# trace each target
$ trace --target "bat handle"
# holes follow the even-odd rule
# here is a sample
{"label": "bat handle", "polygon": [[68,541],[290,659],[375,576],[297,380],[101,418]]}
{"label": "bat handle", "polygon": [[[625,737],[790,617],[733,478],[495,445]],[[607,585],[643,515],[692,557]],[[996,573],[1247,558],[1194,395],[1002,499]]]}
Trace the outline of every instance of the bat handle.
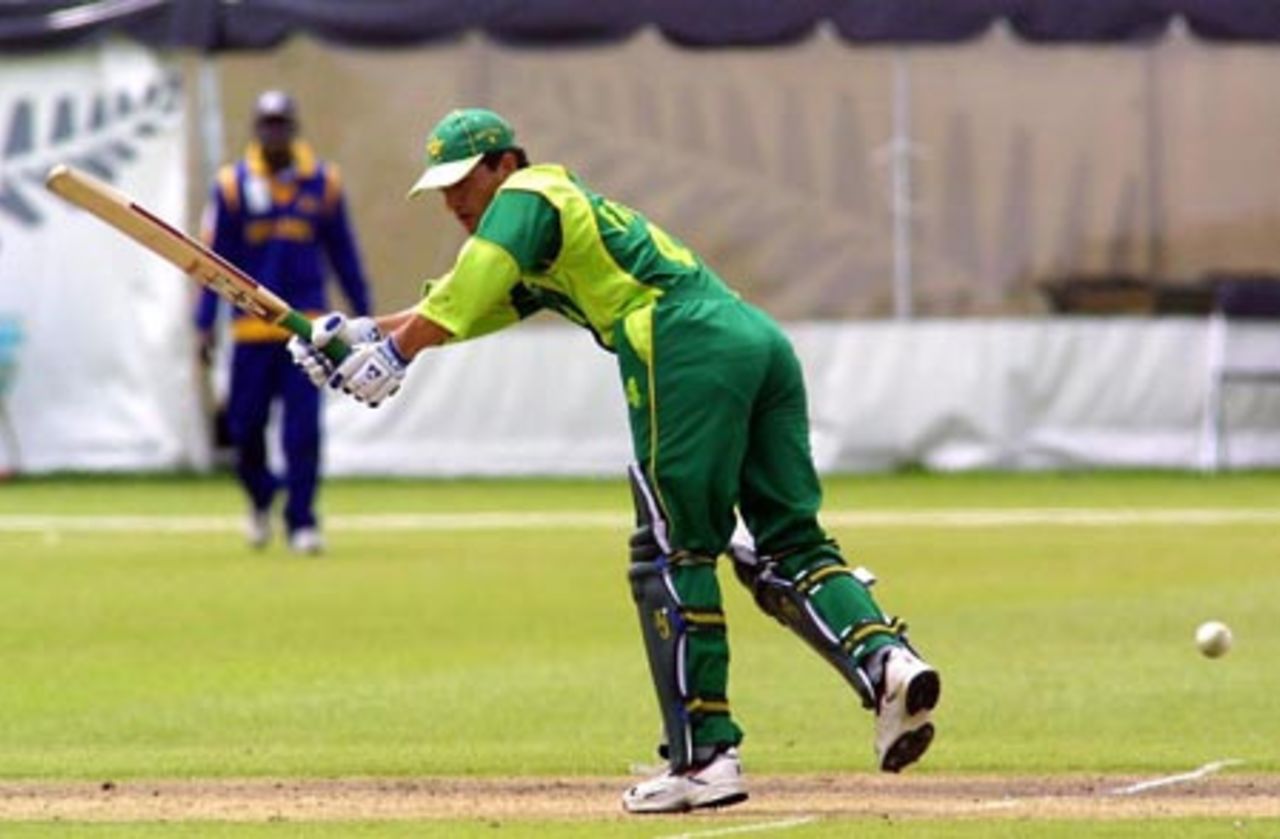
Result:
{"label": "bat handle", "polygon": [[351,348],[341,339],[334,337],[322,349],[323,353],[336,363],[341,363],[351,352]]}
{"label": "bat handle", "polygon": [[[305,340],[310,341],[312,332],[310,320],[296,310],[290,309],[279,322],[282,327]],[[338,338],[334,337],[320,350],[335,363],[340,363],[350,354],[351,350],[347,343]]]}

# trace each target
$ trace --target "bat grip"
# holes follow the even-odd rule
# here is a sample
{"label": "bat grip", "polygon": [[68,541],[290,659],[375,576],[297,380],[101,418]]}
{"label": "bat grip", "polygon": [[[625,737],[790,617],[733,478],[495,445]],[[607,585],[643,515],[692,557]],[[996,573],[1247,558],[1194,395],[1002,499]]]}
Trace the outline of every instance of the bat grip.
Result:
{"label": "bat grip", "polygon": [[351,348],[341,339],[334,337],[320,350],[335,363],[341,363],[351,352]]}
{"label": "bat grip", "polygon": [[[305,340],[310,341],[312,332],[310,320],[296,310],[289,310],[278,323],[289,331]],[[350,354],[351,350],[347,343],[336,337],[332,337],[321,350],[329,359],[336,363],[340,363]]]}

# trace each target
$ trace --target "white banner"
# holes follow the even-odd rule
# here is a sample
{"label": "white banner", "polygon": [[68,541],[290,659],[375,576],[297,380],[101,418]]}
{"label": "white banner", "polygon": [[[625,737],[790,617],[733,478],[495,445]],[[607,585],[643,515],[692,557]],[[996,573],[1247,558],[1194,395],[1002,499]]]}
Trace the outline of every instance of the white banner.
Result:
{"label": "white banner", "polygon": [[9,56],[0,67],[0,342],[0,469],[11,471],[158,469],[207,464],[208,447],[193,374],[190,321],[191,283],[181,273],[88,214],[67,205],[43,188],[44,175],[54,163],[69,162],[114,183],[159,215],[182,226],[186,216],[185,116],[180,72],[157,55],[131,43],[115,42],[21,59]]}
{"label": "white banner", "polygon": [[[806,370],[815,460],[823,472],[874,471],[917,465],[940,471],[977,469],[1200,468],[1213,461],[1213,443],[1204,435],[1211,377],[1208,320],[1193,318],[1046,318],[1022,320],[944,320],[795,323],[786,325]],[[326,467],[330,474],[363,475],[620,474],[632,456],[624,403],[613,358],[595,348],[582,329],[529,325],[456,347],[427,353],[416,361],[400,394],[375,411],[334,394],[327,403]],[[1222,465],[1236,467],[1280,466],[1280,382],[1235,386],[1225,399]],[[1280,376],[1280,330],[1274,323],[1237,326],[1243,337],[1260,346],[1274,371]]]}

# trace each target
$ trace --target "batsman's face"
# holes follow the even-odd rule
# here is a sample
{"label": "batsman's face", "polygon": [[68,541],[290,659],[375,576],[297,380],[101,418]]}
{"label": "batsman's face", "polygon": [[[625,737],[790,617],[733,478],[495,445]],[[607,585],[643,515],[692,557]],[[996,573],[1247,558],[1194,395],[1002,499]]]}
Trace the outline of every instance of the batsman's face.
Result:
{"label": "batsman's face", "polygon": [[514,169],[510,155],[504,156],[496,168],[491,169],[481,161],[465,178],[452,186],[443,188],[443,197],[447,208],[469,233],[474,233],[485,211],[493,199],[496,192],[506,178]]}

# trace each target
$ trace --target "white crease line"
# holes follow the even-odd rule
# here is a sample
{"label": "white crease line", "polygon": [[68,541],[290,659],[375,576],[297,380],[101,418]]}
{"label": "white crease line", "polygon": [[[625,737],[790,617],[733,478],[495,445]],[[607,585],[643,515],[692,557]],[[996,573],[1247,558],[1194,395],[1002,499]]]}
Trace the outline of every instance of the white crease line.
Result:
{"label": "white crease line", "polygon": [[1109,795],[1132,795],[1165,786],[1197,780],[1206,776],[1217,772],[1226,767],[1243,764],[1244,760],[1234,759],[1227,759],[1211,762],[1189,772],[1142,782],[1108,791]]}
{"label": "white crease line", "polygon": [[[1103,795],[1132,795],[1165,786],[1197,780],[1227,767],[1243,764],[1244,760],[1234,759],[1224,759],[1206,764],[1193,771],[1142,782],[1106,791]],[[1024,799],[1007,797],[977,802],[970,809],[978,811],[1009,809],[1016,808],[1023,803]]]}
{"label": "white crease line", "polygon": [[[820,517],[826,525],[843,527],[968,528],[1034,526],[1080,526],[1185,525],[1214,526],[1280,523],[1280,511],[1272,509],[1157,508],[1121,510],[1077,508],[1032,508],[988,509],[977,508],[925,511],[830,510]],[[623,512],[572,510],[568,511],[350,514],[326,516],[326,526],[333,531],[486,531],[511,530],[610,529],[626,530],[631,518]],[[141,532],[164,533],[233,532],[241,531],[244,521],[239,516],[0,514],[0,532]]]}
{"label": "white crease line", "polygon": [[704,839],[704,837],[714,837],[788,829],[794,827],[802,826],[817,821],[817,816],[805,816],[784,820],[752,824],[740,825],[703,831],[675,834],[659,837],[659,839]]}

